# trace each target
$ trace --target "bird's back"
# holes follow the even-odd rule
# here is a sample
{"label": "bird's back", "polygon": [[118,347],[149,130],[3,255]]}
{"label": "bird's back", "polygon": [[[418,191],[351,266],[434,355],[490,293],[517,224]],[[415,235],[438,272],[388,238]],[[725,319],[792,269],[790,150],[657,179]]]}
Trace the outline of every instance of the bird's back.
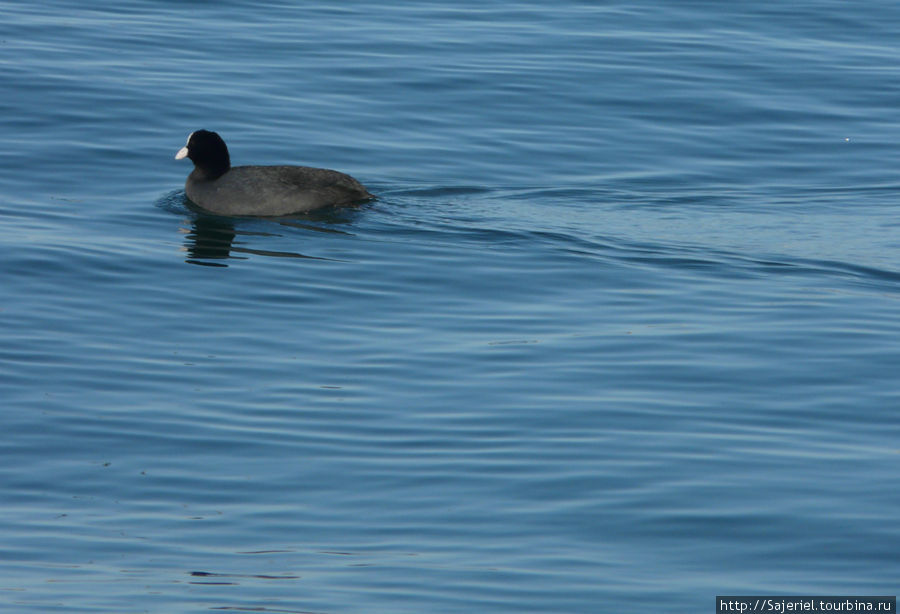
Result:
{"label": "bird's back", "polygon": [[351,176],[334,170],[299,166],[236,166],[217,179],[210,181],[195,172],[190,175],[186,183],[186,192],[189,198],[205,210],[225,215],[275,216],[306,212],[325,207],[350,204],[373,198],[363,185]]}

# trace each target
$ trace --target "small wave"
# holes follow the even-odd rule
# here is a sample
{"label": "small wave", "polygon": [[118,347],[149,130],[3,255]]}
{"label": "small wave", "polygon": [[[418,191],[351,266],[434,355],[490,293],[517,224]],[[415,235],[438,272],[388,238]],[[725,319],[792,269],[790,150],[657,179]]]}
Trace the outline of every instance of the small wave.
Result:
{"label": "small wave", "polygon": [[190,213],[190,209],[187,203],[187,199],[183,189],[170,191],[156,200],[155,206],[168,212],[183,215]]}

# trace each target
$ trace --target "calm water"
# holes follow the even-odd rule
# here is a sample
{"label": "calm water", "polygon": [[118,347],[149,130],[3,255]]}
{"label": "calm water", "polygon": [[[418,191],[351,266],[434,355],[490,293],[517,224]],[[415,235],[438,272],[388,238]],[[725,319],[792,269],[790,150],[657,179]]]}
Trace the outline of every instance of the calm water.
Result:
{"label": "calm water", "polygon": [[[495,2],[319,3],[93,2],[86,8],[51,2],[0,2],[0,288],[0,403],[4,428],[0,474],[0,609],[4,612],[227,612],[330,613],[712,612],[715,594],[896,594],[900,565],[897,515],[900,388],[900,110],[900,6],[895,2]],[[351,172],[380,197],[360,208],[280,220],[212,218],[187,208],[182,185],[191,166],[172,157],[198,127],[221,132],[237,164],[305,163]]]}

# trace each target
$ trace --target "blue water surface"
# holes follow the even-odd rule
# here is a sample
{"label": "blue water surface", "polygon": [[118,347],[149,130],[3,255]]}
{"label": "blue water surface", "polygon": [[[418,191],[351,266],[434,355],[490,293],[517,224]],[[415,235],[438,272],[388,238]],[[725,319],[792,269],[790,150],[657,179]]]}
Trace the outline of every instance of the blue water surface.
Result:
{"label": "blue water surface", "polygon": [[[899,4],[895,3],[645,1],[322,3],[262,2],[0,2],[0,417],[0,610],[5,612],[542,613],[712,612],[716,594],[895,595],[900,575],[898,505],[900,358]],[[236,164],[302,164],[339,169],[360,179],[379,199],[359,207],[280,219],[218,218],[191,209],[182,189],[191,164],[172,159],[191,131],[204,128],[223,134]]]}

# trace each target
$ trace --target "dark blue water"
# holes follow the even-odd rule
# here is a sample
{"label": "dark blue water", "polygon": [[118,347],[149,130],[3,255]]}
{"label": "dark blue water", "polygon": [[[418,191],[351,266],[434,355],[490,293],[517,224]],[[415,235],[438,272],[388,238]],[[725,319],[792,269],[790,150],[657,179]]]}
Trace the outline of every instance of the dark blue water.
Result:
{"label": "dark blue water", "polygon": [[[0,610],[12,612],[227,612],[329,613],[712,612],[715,594],[896,594],[900,567],[897,513],[900,410],[900,121],[899,4],[892,2],[570,2],[359,3],[112,2],[0,2],[0,416]],[[361,207],[279,220],[206,218],[187,207],[182,186],[191,164],[172,160],[190,132],[203,127],[222,133],[237,164],[302,164],[335,168],[358,177],[379,199]]]}

